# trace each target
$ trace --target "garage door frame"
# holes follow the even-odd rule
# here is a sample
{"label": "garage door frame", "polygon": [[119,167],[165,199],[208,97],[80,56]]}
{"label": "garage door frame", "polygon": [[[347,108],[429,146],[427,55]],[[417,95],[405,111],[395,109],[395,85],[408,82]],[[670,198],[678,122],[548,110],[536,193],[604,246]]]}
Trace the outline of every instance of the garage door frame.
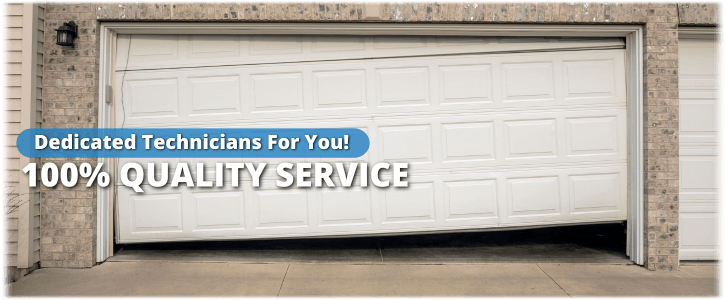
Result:
{"label": "garage door frame", "polygon": [[[381,23],[280,23],[268,24],[262,23],[136,22],[102,22],[100,30],[99,95],[98,123],[100,128],[109,128],[113,123],[113,69],[115,42],[117,34],[203,34],[270,35],[274,34],[297,35],[426,35],[449,36],[529,36],[536,37],[559,36],[600,37],[626,37],[626,72],[628,123],[628,246],[627,253],[634,263],[644,265],[645,253],[644,177],[643,142],[643,27],[639,25],[551,25],[507,24],[403,24]],[[102,262],[112,255],[113,247],[113,210],[112,203],[114,186],[106,188],[97,187],[97,262]],[[99,158],[99,163],[103,163],[106,167],[113,169],[115,160],[107,158]]]}

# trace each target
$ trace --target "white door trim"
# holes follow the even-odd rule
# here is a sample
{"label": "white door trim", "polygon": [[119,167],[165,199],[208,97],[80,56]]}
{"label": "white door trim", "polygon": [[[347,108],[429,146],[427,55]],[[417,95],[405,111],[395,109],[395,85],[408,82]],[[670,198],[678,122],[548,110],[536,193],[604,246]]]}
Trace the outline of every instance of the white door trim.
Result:
{"label": "white door trim", "polygon": [[[543,25],[521,24],[410,24],[388,23],[285,23],[263,24],[258,23],[182,22],[102,22],[101,27],[100,40],[99,93],[99,128],[108,128],[112,125],[113,105],[114,101],[108,104],[105,100],[113,94],[107,87],[113,85],[113,60],[115,35],[120,34],[246,34],[267,35],[271,34],[300,35],[430,35],[465,36],[571,36],[594,37],[626,37],[626,72],[628,97],[629,135],[628,139],[629,147],[628,248],[627,253],[635,263],[642,265],[645,257],[644,204],[644,194],[643,125],[642,121],[643,103],[643,27],[638,25]],[[97,261],[102,262],[112,255],[113,243],[112,192],[114,188],[98,188],[97,221]],[[108,167],[112,160],[107,158],[98,159]]]}
{"label": "white door trim", "polygon": [[719,34],[719,27],[710,27],[694,26],[692,27],[679,27],[678,30],[679,38],[694,39],[714,39],[718,38]]}

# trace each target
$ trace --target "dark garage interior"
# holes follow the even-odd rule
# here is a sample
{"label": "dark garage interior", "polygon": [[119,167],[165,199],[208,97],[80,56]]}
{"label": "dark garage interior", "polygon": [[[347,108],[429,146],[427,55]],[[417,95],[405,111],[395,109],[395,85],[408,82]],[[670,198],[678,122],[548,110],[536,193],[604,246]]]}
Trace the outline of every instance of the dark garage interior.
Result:
{"label": "dark garage interior", "polygon": [[256,263],[277,262],[312,263],[417,263],[426,264],[449,263],[581,263],[632,264],[626,254],[626,235],[624,223],[549,227],[530,229],[386,236],[368,237],[286,239],[233,241],[173,242],[117,245],[116,254],[107,261],[163,261],[210,262],[214,261],[227,262],[231,261]]}

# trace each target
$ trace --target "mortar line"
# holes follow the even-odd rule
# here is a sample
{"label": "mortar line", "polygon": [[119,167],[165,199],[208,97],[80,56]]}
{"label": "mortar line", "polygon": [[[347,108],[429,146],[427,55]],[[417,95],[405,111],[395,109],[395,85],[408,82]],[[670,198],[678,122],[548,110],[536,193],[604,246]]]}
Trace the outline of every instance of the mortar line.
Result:
{"label": "mortar line", "polygon": [[287,267],[282,281],[280,287],[278,291],[277,297],[279,297],[279,295],[283,286],[286,276],[287,273],[289,269],[290,265],[289,263]]}
{"label": "mortar line", "polygon": [[571,298],[573,297],[561,286],[548,274],[538,265],[540,264],[536,264],[537,267],[546,275],[562,290]]}

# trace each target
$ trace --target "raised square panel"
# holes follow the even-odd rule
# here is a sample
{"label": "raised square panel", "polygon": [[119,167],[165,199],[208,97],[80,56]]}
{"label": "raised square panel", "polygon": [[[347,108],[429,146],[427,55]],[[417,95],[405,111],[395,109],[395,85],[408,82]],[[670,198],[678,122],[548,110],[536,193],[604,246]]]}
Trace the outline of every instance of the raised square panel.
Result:
{"label": "raised square panel", "polygon": [[395,160],[399,162],[431,162],[431,137],[430,126],[426,125],[424,126],[402,126],[380,127],[380,134],[383,157],[384,160]]}
{"label": "raised square panel", "polygon": [[307,206],[306,193],[303,191],[262,191],[257,193],[258,198],[259,216],[259,224],[258,228],[279,227],[303,227],[307,226]]}
{"label": "raised square panel", "polygon": [[600,60],[596,61],[568,61],[564,62],[565,85],[566,98],[585,98],[610,97],[615,95],[614,66],[612,60]]}
{"label": "raised square panel", "polygon": [[478,181],[471,181],[449,182],[445,182],[445,201],[447,209],[447,220],[489,218],[496,217],[496,203],[497,197],[495,180],[482,180]]}
{"label": "raised square panel", "polygon": [[340,36],[316,36],[312,38],[312,51],[316,52],[339,51],[364,50],[365,48],[364,38],[360,37]]}
{"label": "raised square panel", "polygon": [[618,145],[616,117],[596,117],[594,118],[575,118],[566,120],[566,124],[568,135],[568,156],[589,155],[617,154]]}
{"label": "raised square panel", "polygon": [[129,118],[162,117],[177,117],[178,115],[177,79],[173,79],[134,80],[130,80],[125,83],[128,87],[129,94],[128,107],[127,106]]}
{"label": "raised square panel", "polygon": [[719,39],[682,39],[678,41],[679,51],[678,50],[679,61],[678,67],[680,75],[713,75],[718,72],[717,68],[720,60],[719,49],[721,45]]}
{"label": "raised square panel", "polygon": [[356,108],[366,107],[365,82],[365,72],[362,70],[355,70],[351,71],[343,71],[317,72],[313,73],[313,78],[315,87],[314,92],[314,99],[316,104],[316,108],[321,109]]}
{"label": "raised square panel", "polygon": [[490,65],[479,65],[477,66],[458,66],[440,67],[442,87],[442,103],[476,103],[491,102],[491,86]]}
{"label": "raised square panel", "polygon": [[539,177],[537,178],[520,178],[507,180],[509,208],[510,217],[523,217],[543,215],[554,215],[559,214],[559,202],[558,177]]}
{"label": "raised square panel", "polygon": [[132,195],[130,200],[132,205],[132,232],[147,232],[151,231],[158,232],[182,232],[182,198],[181,194],[153,194],[151,195]]}
{"label": "raised square panel", "polygon": [[152,60],[160,60],[177,59],[177,42],[178,36],[174,35],[132,35],[131,39],[130,56],[137,60],[141,60],[145,61]]}
{"label": "raised square panel", "polygon": [[681,132],[710,132],[715,131],[716,127],[715,122],[715,118],[717,110],[715,101],[681,101],[679,109],[680,111],[680,128]]}
{"label": "raised square panel", "polygon": [[244,216],[243,209],[244,205],[242,192],[217,192],[213,193],[192,193],[195,204],[196,214],[196,227],[195,231],[202,230],[231,229],[233,228],[238,229],[244,227]]}
{"label": "raised square panel", "polygon": [[250,41],[250,54],[255,55],[277,54],[294,53],[298,53],[302,52],[302,44],[300,36],[290,36],[261,35],[257,36],[251,36]]}
{"label": "raised square panel", "polygon": [[716,188],[715,168],[716,170],[715,156],[690,157],[682,156],[680,159],[680,170],[679,175],[681,183],[680,188],[683,189],[712,189]]}
{"label": "raised square panel", "polygon": [[618,210],[617,204],[625,199],[620,199],[621,195],[619,183],[619,174],[598,174],[594,175],[585,175],[569,176],[570,207],[573,214],[609,211],[614,211]]}
{"label": "raised square panel", "polygon": [[718,228],[717,221],[714,214],[683,214],[680,218],[679,228],[683,231],[679,234],[681,246],[689,247],[700,246],[706,249],[717,245],[717,240]]}
{"label": "raised square panel", "polygon": [[277,74],[251,75],[252,85],[253,111],[260,111],[303,110],[302,87],[302,73],[288,73],[286,74]]}
{"label": "raised square panel", "polygon": [[236,113],[240,113],[239,76],[226,76],[224,77],[209,77],[189,78],[192,99],[191,103],[192,107],[191,115],[223,114]]}
{"label": "raised square panel", "polygon": [[239,55],[239,36],[231,35],[191,35],[190,40],[190,58],[213,57],[226,57]]}
{"label": "raised square panel", "polygon": [[505,140],[506,158],[530,158],[553,157],[557,157],[556,149],[557,145],[556,140],[556,123],[554,119],[548,120],[534,120],[512,121],[505,121]]}
{"label": "raised square panel", "polygon": [[426,42],[424,37],[397,36],[386,36],[382,37],[375,37],[374,47],[377,49],[382,49],[405,48],[411,48],[426,47]]}
{"label": "raised square panel", "polygon": [[377,70],[377,82],[379,97],[380,106],[420,105],[429,105],[428,76],[427,68],[407,68],[405,69],[381,69]]}
{"label": "raised square panel", "polygon": [[494,126],[492,122],[483,122],[480,123],[442,124],[444,143],[444,161],[450,161],[473,160],[491,160],[495,158],[494,153],[494,133],[493,128]]}
{"label": "raised square panel", "polygon": [[554,100],[554,79],[552,63],[546,62],[544,63],[530,63],[502,64],[502,89],[504,101],[533,101]]}
{"label": "raised square panel", "polygon": [[371,209],[367,189],[355,188],[336,188],[334,189],[326,189],[321,192],[322,197],[321,208],[321,217],[320,226],[342,225],[361,224],[371,224],[370,215]]}
{"label": "raised square panel", "polygon": [[384,223],[412,222],[429,221],[434,221],[434,190],[433,183],[409,183],[409,187],[405,188],[389,188],[384,191]]}

